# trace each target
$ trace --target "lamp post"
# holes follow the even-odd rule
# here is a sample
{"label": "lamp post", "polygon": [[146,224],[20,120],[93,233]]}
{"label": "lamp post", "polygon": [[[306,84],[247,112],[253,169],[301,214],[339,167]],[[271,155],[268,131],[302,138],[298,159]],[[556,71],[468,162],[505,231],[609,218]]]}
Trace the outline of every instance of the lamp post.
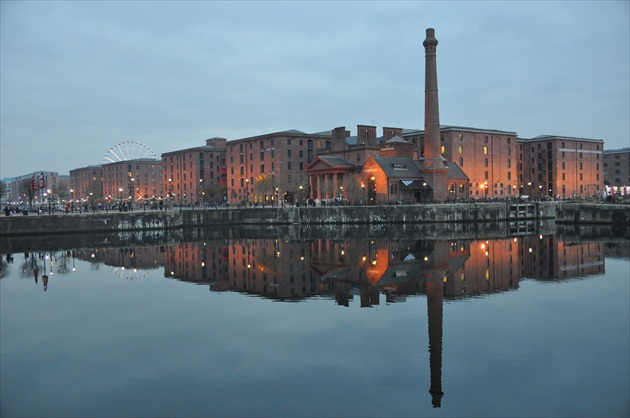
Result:
{"label": "lamp post", "polygon": [[249,189],[248,187],[249,183],[249,179],[246,178],[245,181],[245,194],[246,206],[249,207]]}
{"label": "lamp post", "polygon": [[74,190],[72,189],[70,189],[71,201],[71,212],[74,212]]}
{"label": "lamp post", "polygon": [[301,184],[299,187],[299,195],[298,200],[299,198],[298,205],[299,206],[301,206],[302,198],[302,193],[303,187]]}
{"label": "lamp post", "polygon": [[531,191],[532,183],[530,182],[527,183],[528,187],[528,194],[531,199]]}
{"label": "lamp post", "polygon": [[124,189],[120,188],[118,189],[119,193],[119,212],[122,212],[122,190]]}
{"label": "lamp post", "polygon": [[205,210],[205,193],[203,187],[203,179],[199,179],[200,184],[199,191],[198,195],[201,202],[201,204]]}
{"label": "lamp post", "polygon": [[51,202],[52,198],[51,191],[49,188],[47,191],[48,195],[49,211],[48,209],[49,215],[52,214]]}
{"label": "lamp post", "polygon": [[168,180],[168,195],[169,207],[171,207],[173,198],[172,195],[173,186],[172,184],[172,180],[170,177]]}
{"label": "lamp post", "polygon": [[361,182],[361,186],[360,184],[362,191],[362,198],[361,205],[365,205],[365,183],[363,182]]}
{"label": "lamp post", "polygon": [[275,189],[275,206],[278,207],[278,195],[279,189],[277,186]]}

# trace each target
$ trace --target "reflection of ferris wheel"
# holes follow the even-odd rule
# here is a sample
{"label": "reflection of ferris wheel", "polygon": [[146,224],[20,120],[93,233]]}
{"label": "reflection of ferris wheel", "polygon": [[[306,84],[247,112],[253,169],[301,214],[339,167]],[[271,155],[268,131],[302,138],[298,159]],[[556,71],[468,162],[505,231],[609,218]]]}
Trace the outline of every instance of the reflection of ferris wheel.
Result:
{"label": "reflection of ferris wheel", "polygon": [[131,142],[124,142],[120,143],[108,150],[103,160],[104,164],[115,162],[133,160],[148,158],[149,159],[157,159],[156,153],[148,146],[139,142],[129,141]]}

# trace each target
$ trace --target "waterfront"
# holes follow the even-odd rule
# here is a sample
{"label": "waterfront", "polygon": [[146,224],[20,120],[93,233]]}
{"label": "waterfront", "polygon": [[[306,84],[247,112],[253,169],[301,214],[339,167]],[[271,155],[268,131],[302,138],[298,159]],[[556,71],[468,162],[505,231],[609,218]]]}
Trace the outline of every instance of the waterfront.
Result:
{"label": "waterfront", "polygon": [[[545,233],[497,239],[310,239],[286,240],[271,238],[167,242],[155,245],[122,245],[3,255],[1,287],[1,416],[627,416],[629,390],[629,301],[630,263],[628,242],[582,241]],[[47,270],[48,282],[44,292],[42,276]],[[38,265],[37,281],[32,266]]]}

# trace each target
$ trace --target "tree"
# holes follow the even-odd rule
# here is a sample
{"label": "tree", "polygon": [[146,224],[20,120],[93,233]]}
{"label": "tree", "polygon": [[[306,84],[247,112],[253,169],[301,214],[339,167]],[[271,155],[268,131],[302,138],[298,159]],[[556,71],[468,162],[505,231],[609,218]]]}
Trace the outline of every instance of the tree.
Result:
{"label": "tree", "polygon": [[33,208],[33,201],[38,191],[32,189],[32,184],[31,179],[25,179],[20,180],[18,190],[18,195],[23,196],[28,203],[31,209]]}
{"label": "tree", "polygon": [[[275,186],[274,180],[275,180],[272,176],[265,174],[261,174],[256,177],[253,187],[256,193],[262,196],[272,194]],[[265,204],[264,203],[264,197],[263,199],[261,203]]]}
{"label": "tree", "polygon": [[68,180],[64,179],[58,181],[58,183],[57,190],[52,191],[57,194],[58,198],[62,200],[66,200],[69,196],[69,187]]}
{"label": "tree", "polygon": [[7,192],[8,188],[7,183],[3,182],[0,182],[0,202],[3,200],[4,196]]}

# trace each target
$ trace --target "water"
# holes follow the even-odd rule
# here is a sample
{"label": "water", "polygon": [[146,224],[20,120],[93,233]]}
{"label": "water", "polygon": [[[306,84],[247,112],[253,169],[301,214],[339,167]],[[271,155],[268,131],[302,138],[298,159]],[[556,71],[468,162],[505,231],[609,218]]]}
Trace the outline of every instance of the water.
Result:
{"label": "water", "polygon": [[[169,243],[159,246],[125,246],[20,254],[3,255],[0,295],[1,377],[1,416],[533,416],[627,416],[629,412],[630,243],[564,241],[550,234],[506,239],[430,241],[416,240],[298,240],[264,239]],[[42,277],[44,265],[49,279],[44,292]],[[32,266],[38,265],[37,284]]]}

